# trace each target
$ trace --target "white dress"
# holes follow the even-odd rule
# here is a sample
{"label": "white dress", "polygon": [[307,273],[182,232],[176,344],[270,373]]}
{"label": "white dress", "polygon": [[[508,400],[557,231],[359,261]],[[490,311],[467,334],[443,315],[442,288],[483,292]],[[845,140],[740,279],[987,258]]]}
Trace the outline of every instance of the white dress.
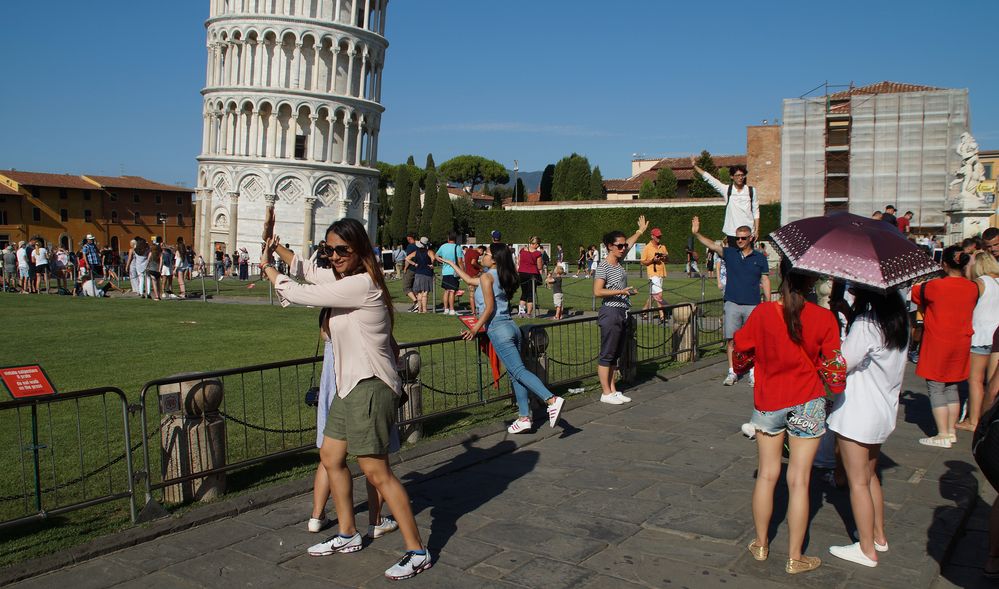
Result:
{"label": "white dress", "polygon": [[845,391],[835,398],[833,409],[828,415],[827,424],[831,430],[842,436],[861,443],[881,445],[895,428],[900,394],[906,359],[906,350],[890,350],[886,348],[880,328],[869,313],[865,313],[854,320],[841,348],[848,368]]}

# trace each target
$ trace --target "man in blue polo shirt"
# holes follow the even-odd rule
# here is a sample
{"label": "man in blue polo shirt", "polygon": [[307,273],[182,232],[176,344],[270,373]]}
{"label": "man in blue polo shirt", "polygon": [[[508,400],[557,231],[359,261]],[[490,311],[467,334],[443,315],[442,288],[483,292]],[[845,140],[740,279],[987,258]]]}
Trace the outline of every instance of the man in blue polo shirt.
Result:
{"label": "man in blue polo shirt", "polygon": [[[727,351],[729,370],[723,384],[727,386],[734,385],[737,380],[733,367],[733,350],[732,339],[736,331],[741,328],[752,311],[760,302],[768,299],[770,291],[769,269],[766,256],[753,247],[753,229],[748,226],[741,226],[736,229],[735,239],[737,247],[723,247],[699,233],[699,218],[695,216],[692,220],[692,234],[708,249],[721,256],[725,264],[727,279],[724,292],[724,332],[727,343]],[[754,383],[750,374],[750,385]]]}

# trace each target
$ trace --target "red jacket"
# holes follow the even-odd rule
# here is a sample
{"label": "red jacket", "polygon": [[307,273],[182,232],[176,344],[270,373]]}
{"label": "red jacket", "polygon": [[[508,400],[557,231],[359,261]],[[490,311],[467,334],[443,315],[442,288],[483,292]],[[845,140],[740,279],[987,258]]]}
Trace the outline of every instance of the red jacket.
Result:
{"label": "red jacket", "polygon": [[941,382],[959,382],[968,378],[970,370],[970,350],[973,331],[972,324],[973,314],[978,298],[978,289],[975,283],[962,277],[945,277],[914,286],[911,293],[912,302],[920,306],[924,314],[924,331],[916,374],[926,379]]}
{"label": "red jacket", "polygon": [[798,405],[825,395],[824,381],[835,394],[841,392],[845,386],[846,367],[840,352],[839,326],[832,312],[807,302],[801,312],[802,339],[804,344],[799,346],[790,339],[783,317],[783,308],[779,303],[768,303],[759,304],[750,315],[743,327],[734,334],[734,348],[736,353],[743,356],[752,354],[755,364],[754,406],[759,411],[774,411]]}

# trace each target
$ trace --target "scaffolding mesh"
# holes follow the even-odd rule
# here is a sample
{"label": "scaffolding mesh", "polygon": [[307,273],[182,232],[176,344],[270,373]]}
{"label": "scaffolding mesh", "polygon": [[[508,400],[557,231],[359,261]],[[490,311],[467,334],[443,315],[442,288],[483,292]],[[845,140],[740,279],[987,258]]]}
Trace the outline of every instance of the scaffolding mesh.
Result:
{"label": "scaffolding mesh", "polygon": [[798,219],[824,214],[825,180],[825,98],[785,99],[783,112],[784,122],[782,129],[781,207],[782,224]]}

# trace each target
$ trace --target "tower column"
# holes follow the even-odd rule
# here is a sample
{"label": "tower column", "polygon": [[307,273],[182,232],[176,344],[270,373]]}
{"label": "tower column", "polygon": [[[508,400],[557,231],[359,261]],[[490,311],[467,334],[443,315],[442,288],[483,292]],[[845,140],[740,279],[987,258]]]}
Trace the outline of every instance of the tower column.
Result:
{"label": "tower column", "polygon": [[345,165],[347,163],[350,141],[350,132],[351,118],[346,113],[343,122],[344,128],[342,152],[340,163]]}
{"label": "tower column", "polygon": [[365,118],[362,116],[357,119],[355,138],[354,159],[353,165],[360,166],[362,158],[362,127],[365,122]]}
{"label": "tower column", "polygon": [[364,8],[363,27],[365,30],[369,30],[369,14],[370,16],[369,0],[364,0]]}
{"label": "tower column", "polygon": [[227,245],[227,251],[231,256],[236,250],[238,218],[238,206],[239,192],[233,191],[228,193],[229,199],[229,221]]}
{"label": "tower column", "polygon": [[295,44],[293,51],[292,64],[292,88],[300,89],[302,86],[301,73],[302,49],[303,45],[299,40]]}
{"label": "tower column", "polygon": [[308,140],[308,150],[307,159],[311,161],[320,161],[317,154],[319,143],[317,140],[318,132],[317,122],[319,117],[315,114],[309,114],[310,124],[310,130]]}
{"label": "tower column", "polygon": [[314,229],[314,207],[317,200],[315,196],[311,196],[304,199],[303,216],[303,236],[302,240],[303,246],[303,257],[308,257],[311,253],[311,249],[314,237],[313,233]]}
{"label": "tower column", "polygon": [[334,111],[328,111],[329,131],[327,139],[328,147],[327,154],[325,161],[329,163],[333,163],[333,156],[335,144],[336,128],[336,116]]}
{"label": "tower column", "polygon": [[194,248],[196,252],[203,255],[206,248],[205,244],[206,226],[210,226],[211,196],[211,189],[203,186],[196,188],[197,207],[195,212],[196,218],[196,227]]}
{"label": "tower column", "polygon": [[348,53],[349,58],[348,63],[348,67],[346,89],[344,93],[348,96],[354,96],[353,89],[353,79],[354,63],[357,52],[355,49],[350,49]]}

